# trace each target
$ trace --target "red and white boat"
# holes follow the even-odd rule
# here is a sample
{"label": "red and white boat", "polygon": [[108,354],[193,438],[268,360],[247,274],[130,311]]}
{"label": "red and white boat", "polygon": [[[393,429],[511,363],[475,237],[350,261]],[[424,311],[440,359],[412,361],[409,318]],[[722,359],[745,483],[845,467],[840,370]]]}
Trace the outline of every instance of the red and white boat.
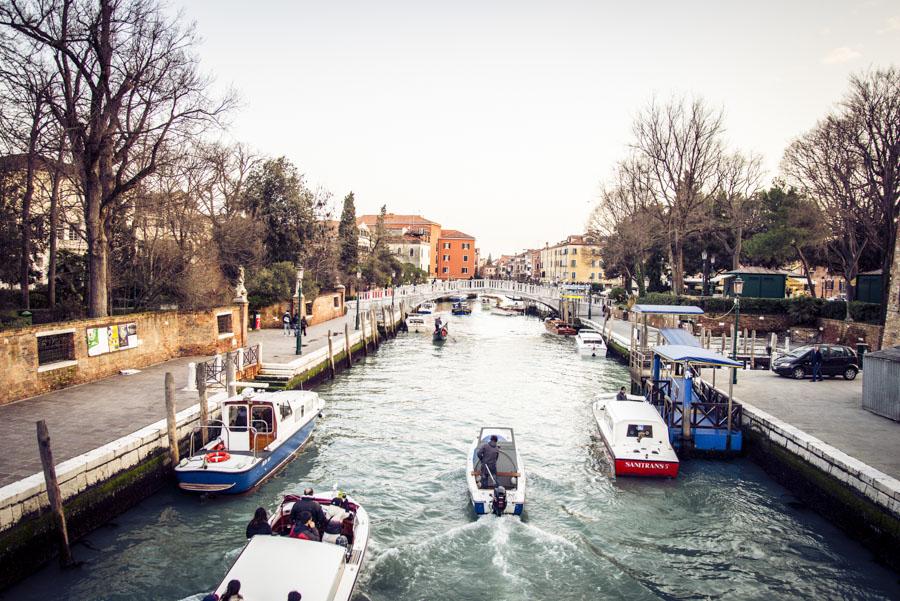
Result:
{"label": "red and white boat", "polygon": [[603,442],[614,463],[615,476],[624,476],[677,477],[680,461],[670,443],[668,428],[657,410],[642,397],[634,395],[626,395],[626,400],[616,400],[616,393],[603,394],[593,405],[593,413],[598,425]]}

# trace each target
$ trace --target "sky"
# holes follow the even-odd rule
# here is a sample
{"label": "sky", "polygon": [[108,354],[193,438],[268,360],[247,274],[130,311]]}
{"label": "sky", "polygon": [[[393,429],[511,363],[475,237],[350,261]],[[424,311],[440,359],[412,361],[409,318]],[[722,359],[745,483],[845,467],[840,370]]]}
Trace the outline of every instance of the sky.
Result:
{"label": "sky", "polygon": [[517,252],[583,232],[602,183],[627,153],[634,116],[652,99],[699,96],[725,111],[729,147],[762,154],[769,178],[776,176],[784,148],[833,108],[846,91],[849,74],[900,62],[900,0],[682,1],[446,1],[173,0],[170,7],[196,23],[202,69],[214,77],[218,89],[234,88],[242,102],[230,119],[229,135],[266,155],[289,157],[312,184],[329,190],[338,201],[352,189],[358,214],[375,213],[384,204],[391,213],[417,214],[475,236],[483,256]]}

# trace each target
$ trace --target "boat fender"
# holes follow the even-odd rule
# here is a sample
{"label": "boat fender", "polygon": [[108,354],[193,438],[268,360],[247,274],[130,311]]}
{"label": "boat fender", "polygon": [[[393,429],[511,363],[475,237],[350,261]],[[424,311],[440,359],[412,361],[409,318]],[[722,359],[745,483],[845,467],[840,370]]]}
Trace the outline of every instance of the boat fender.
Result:
{"label": "boat fender", "polygon": [[230,458],[230,454],[225,451],[220,450],[209,453],[207,453],[205,458],[207,462],[212,463],[217,463],[226,461]]}

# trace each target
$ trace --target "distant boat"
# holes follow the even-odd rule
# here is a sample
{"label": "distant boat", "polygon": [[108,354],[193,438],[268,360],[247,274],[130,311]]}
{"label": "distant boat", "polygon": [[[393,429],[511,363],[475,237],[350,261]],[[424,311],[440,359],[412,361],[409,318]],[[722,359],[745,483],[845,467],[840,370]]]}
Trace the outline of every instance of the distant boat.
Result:
{"label": "distant boat", "polygon": [[[494,514],[499,515],[521,515],[524,509],[526,480],[522,460],[517,447],[513,429],[504,427],[483,427],[471,445],[467,457],[466,479],[474,511],[478,515]],[[498,439],[499,456],[496,467],[496,473],[490,473],[488,479],[488,488],[481,488],[481,463],[477,456],[477,452],[482,443],[487,443],[492,435],[496,435]]]}
{"label": "distant boat", "polygon": [[616,400],[616,393],[603,394],[593,405],[592,410],[605,446],[613,460],[615,476],[639,476],[676,477],[679,469],[679,460],[670,442],[668,428],[657,410],[642,397],[634,395],[626,395],[626,400]]}
{"label": "distant boat", "polygon": [[435,321],[435,327],[432,334],[434,342],[442,342],[446,340],[449,334],[448,329],[448,323],[445,321],[439,322]]}
{"label": "distant boat", "polygon": [[434,316],[425,314],[410,314],[405,321],[408,333],[431,333],[434,329]]}
{"label": "distant boat", "polygon": [[607,349],[604,341],[601,335],[597,332],[583,328],[576,336],[576,351],[583,357],[602,357],[606,355]]}
{"label": "distant boat", "polygon": [[546,330],[553,334],[564,336],[574,336],[578,333],[574,326],[559,319],[547,318],[544,323]]}
{"label": "distant boat", "polygon": [[463,302],[468,298],[464,295],[455,294],[448,297],[448,300],[453,303],[458,303]]}
{"label": "distant boat", "polygon": [[508,308],[498,306],[491,308],[491,314],[495,315],[504,316],[515,316],[520,314],[516,311]]}
{"label": "distant boat", "polygon": [[178,486],[184,490],[195,492],[237,494],[255,488],[295,456],[312,434],[316,418],[324,407],[324,402],[315,392],[305,391],[254,392],[250,390],[242,396],[231,397],[223,402],[220,434],[206,445],[179,462],[175,469]]}
{"label": "distant boat", "polygon": [[332,496],[315,499],[322,507],[328,521],[320,541],[308,540],[290,537],[290,512],[299,497],[292,495],[285,496],[278,510],[270,519],[273,535],[255,535],[248,541],[215,591],[220,595],[224,593],[229,580],[240,580],[242,597],[249,600],[284,600],[292,590],[302,591],[303,600],[349,601],[363,564],[369,540],[370,524],[366,510],[351,498],[335,491]]}
{"label": "distant boat", "polygon": [[472,313],[472,309],[461,302],[454,304],[451,311],[452,315],[469,315]]}
{"label": "distant boat", "polygon": [[436,308],[435,303],[431,302],[425,302],[420,305],[415,313],[422,314],[431,314],[435,312]]}

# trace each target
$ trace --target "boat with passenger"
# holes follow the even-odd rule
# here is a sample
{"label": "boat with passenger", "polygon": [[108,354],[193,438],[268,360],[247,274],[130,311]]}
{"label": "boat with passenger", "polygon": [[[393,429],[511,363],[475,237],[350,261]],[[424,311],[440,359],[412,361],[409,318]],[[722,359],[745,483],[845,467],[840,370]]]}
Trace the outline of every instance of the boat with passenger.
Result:
{"label": "boat with passenger", "polygon": [[219,595],[224,593],[229,582],[236,579],[241,582],[240,592],[244,599],[252,600],[286,600],[290,591],[300,591],[304,601],[347,601],[351,598],[364,561],[370,534],[370,522],[366,510],[350,497],[341,492],[334,491],[330,496],[313,497],[322,507],[326,521],[320,541],[292,537],[291,509],[301,496],[287,495],[269,521],[273,535],[255,535],[248,541],[216,590]]}
{"label": "boat with passenger", "polygon": [[462,302],[459,302],[454,304],[451,310],[452,315],[469,315],[472,313],[472,309]]}
{"label": "boat with passenger", "polygon": [[[482,427],[471,445],[467,458],[466,479],[474,511],[478,515],[521,515],[525,505],[526,477],[513,429],[506,427]],[[484,467],[478,451],[484,446],[490,449],[483,456],[488,460],[491,454],[496,456],[495,470],[491,468],[489,462]]]}
{"label": "boat with passenger", "polygon": [[602,357],[606,355],[607,351],[606,345],[600,333],[587,329],[581,329],[575,337],[576,343],[576,349],[580,356],[585,357]]}
{"label": "boat with passenger", "polygon": [[313,391],[299,391],[258,392],[251,388],[245,388],[242,395],[229,398],[222,403],[222,418],[205,427],[213,439],[196,451],[192,448],[195,436],[191,437],[191,451],[175,468],[176,479],[181,489],[194,492],[238,494],[255,488],[293,458],[311,436],[317,418],[324,407],[324,401]]}
{"label": "boat with passenger", "polygon": [[547,318],[544,322],[545,327],[549,333],[564,336],[575,336],[577,332],[576,328],[572,325],[560,319],[551,318]]}
{"label": "boat with passenger", "polygon": [[431,302],[424,302],[417,308],[416,313],[419,314],[432,314],[436,311],[436,307],[435,303]]}
{"label": "boat with passenger", "polygon": [[[607,393],[602,395],[594,402],[592,410],[606,449],[613,460],[615,476],[650,476],[675,478],[679,469],[679,460],[670,442],[668,429],[665,422],[655,408],[642,396],[626,394]],[[625,398],[620,400],[617,396]]]}
{"label": "boat with passenger", "polygon": [[434,327],[432,333],[433,341],[438,342],[442,342],[446,340],[449,335],[448,326],[448,322],[438,317],[434,321]]}

